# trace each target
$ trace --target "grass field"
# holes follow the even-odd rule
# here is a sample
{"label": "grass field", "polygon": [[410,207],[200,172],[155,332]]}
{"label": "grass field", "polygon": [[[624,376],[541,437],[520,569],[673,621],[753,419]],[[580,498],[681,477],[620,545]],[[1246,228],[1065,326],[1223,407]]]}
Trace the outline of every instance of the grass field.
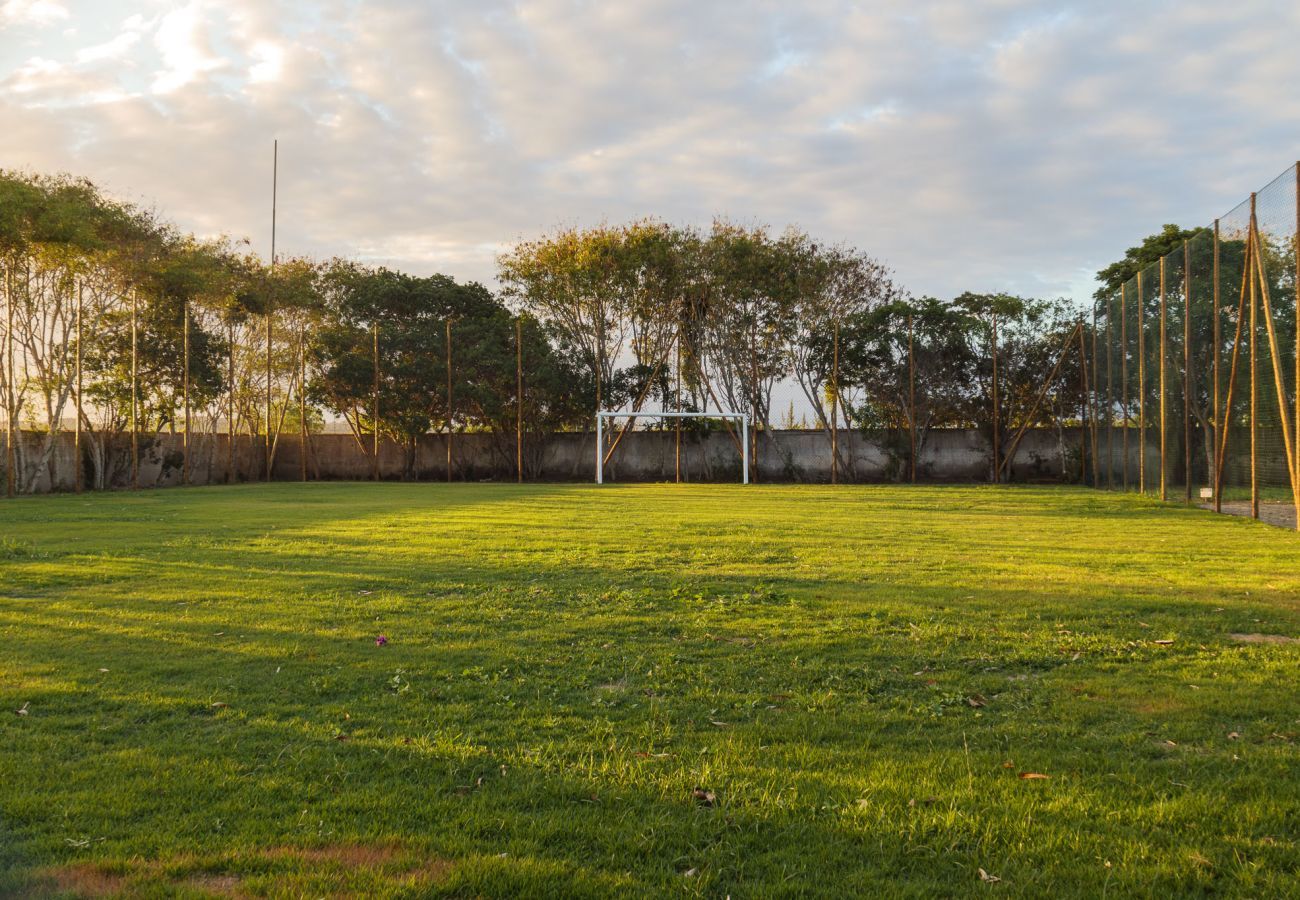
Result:
{"label": "grass field", "polygon": [[1069,489],[913,487],[366,485],[308,484],[28,499],[0,504],[0,894],[597,896],[1292,895],[1300,894],[1300,644],[1243,642],[1233,634],[1300,636],[1300,537],[1276,528],[1124,495]]}

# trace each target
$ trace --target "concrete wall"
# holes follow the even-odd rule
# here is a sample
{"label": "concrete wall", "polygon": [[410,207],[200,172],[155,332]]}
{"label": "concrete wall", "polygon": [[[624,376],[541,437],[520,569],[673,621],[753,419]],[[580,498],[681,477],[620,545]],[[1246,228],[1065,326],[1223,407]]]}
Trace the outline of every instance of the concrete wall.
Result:
{"label": "concrete wall", "polygon": [[[830,480],[830,444],[825,433],[813,431],[778,431],[761,435],[752,473],[758,481],[825,482]],[[918,479],[929,481],[987,481],[990,477],[989,448],[975,430],[950,429],[931,432],[918,461]],[[592,433],[556,433],[542,440],[525,436],[526,477],[530,480],[591,481],[595,473],[594,437]],[[193,436],[191,444],[191,482],[199,485],[261,479],[265,457],[261,444],[246,437],[236,437],[233,469],[229,464],[229,442],[225,435]],[[1022,441],[1013,471],[1014,481],[1061,481],[1077,477],[1079,432],[1072,428],[1061,433],[1048,429],[1030,430]],[[660,481],[674,479],[675,445],[673,432],[629,432],[605,472],[609,481]],[[473,433],[452,436],[453,477],[457,480],[513,480],[515,476],[514,436]],[[727,432],[682,435],[683,478],[693,481],[738,481],[741,467],[739,450]],[[308,476],[325,480],[363,480],[371,477],[373,463],[369,451],[348,434],[312,435],[308,455]],[[906,473],[903,455],[859,434],[840,433],[842,480],[901,481]],[[145,487],[178,485],[181,481],[181,435],[163,435],[142,440],[140,483]],[[447,471],[447,436],[426,434],[413,449],[413,476],[420,480],[443,480]],[[50,466],[37,481],[36,492],[73,489],[73,436],[63,433],[56,440]],[[300,476],[301,447],[297,435],[285,435],[275,451],[275,480],[297,480]],[[408,449],[386,440],[380,446],[380,477],[389,480],[402,478],[407,469]],[[108,454],[114,461],[110,487],[129,486],[129,444],[124,439]],[[22,435],[22,445],[29,469],[45,436],[35,432]],[[1071,476],[1062,476],[1062,440]],[[1129,454],[1136,471],[1137,447]],[[84,484],[93,486],[89,469]],[[86,437],[88,448],[98,439]]]}

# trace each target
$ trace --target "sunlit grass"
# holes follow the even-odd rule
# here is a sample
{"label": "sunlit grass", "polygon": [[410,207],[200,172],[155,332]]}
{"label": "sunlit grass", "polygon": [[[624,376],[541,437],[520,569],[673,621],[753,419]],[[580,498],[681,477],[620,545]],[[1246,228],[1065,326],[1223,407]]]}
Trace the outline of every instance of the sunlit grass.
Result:
{"label": "sunlit grass", "polygon": [[1256,523],[1091,490],[917,487],[362,485],[311,484],[30,499],[0,506],[0,892],[489,895],[941,895],[993,891],[1023,895],[1288,894],[1300,890],[1295,810],[1300,808],[1300,695],[1294,687],[1300,645],[1239,643],[1232,633],[1300,636],[1300,538]]}

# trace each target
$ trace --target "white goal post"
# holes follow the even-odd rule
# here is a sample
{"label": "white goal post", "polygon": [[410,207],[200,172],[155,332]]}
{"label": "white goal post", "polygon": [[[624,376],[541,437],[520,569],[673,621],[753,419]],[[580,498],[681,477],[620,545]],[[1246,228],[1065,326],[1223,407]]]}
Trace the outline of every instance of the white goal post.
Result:
{"label": "white goal post", "polygon": [[606,419],[624,418],[715,418],[740,420],[742,435],[741,439],[743,483],[749,485],[749,420],[747,414],[735,412],[671,412],[655,411],[629,412],[601,411],[596,414],[596,484],[603,484],[603,474],[605,466],[604,431],[604,423]]}

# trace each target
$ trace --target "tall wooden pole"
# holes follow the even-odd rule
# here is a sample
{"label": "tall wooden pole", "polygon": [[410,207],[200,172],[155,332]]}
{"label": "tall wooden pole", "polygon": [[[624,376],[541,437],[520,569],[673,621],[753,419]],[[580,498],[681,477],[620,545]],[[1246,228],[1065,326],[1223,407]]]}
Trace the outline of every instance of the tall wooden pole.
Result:
{"label": "tall wooden pole", "polygon": [[1138,375],[1139,486],[1139,493],[1146,493],[1146,451],[1147,429],[1145,396],[1146,386],[1145,330],[1145,294],[1142,274],[1140,270],[1137,275],[1137,307]]}
{"label": "tall wooden pole", "polygon": [[1080,370],[1080,396],[1079,400],[1080,426],[1080,484],[1087,484],[1087,463],[1088,427],[1089,421],[1087,404],[1089,379],[1088,370],[1088,360],[1086,344],[1086,336],[1083,317],[1080,316],[1078,325],[1079,335]]}
{"label": "tall wooden pole", "polygon": [[1100,454],[1100,421],[1099,397],[1100,393],[1099,374],[1099,347],[1096,308],[1094,303],[1092,311],[1092,320],[1091,391],[1088,398],[1091,427],[1091,449],[1093,476],[1093,487],[1099,489],[1101,485]]}
{"label": "tall wooden pole", "polygon": [[839,325],[837,321],[833,326],[833,337],[831,431],[831,484],[838,484],[838,407],[839,401],[838,378],[839,354]]}
{"label": "tall wooden pole", "polygon": [[1106,429],[1106,480],[1108,489],[1114,489],[1114,417],[1113,404],[1114,400],[1113,383],[1114,368],[1113,363],[1113,300],[1108,298],[1106,302],[1107,306],[1106,315],[1106,407],[1104,420]]}
{"label": "tall wooden pole", "polygon": [[74,444],[74,493],[82,493],[84,485],[84,467],[82,451],[83,383],[83,340],[84,284],[79,282],[77,289],[77,301],[75,325],[76,348],[75,367],[76,394]]}
{"label": "tall wooden pole", "polygon": [[299,333],[299,375],[298,382],[299,386],[300,454],[300,481],[307,482],[308,476],[309,434],[307,416],[306,391],[306,351],[305,324],[300,324]]}
{"label": "tall wooden pole", "polygon": [[517,317],[515,323],[516,329],[516,398],[517,402],[516,411],[516,465],[517,483],[523,483],[523,411],[524,407],[523,386],[522,351],[522,317]]}
{"label": "tall wooden pole", "polygon": [[267,299],[265,337],[266,390],[265,397],[265,478],[268,483],[272,480],[273,459],[272,426],[272,375],[273,297],[275,282],[274,278],[276,266],[276,229],[278,186],[278,139],[273,144],[273,184],[271,248],[270,270],[272,275],[270,289]]}
{"label": "tall wooden pole", "polygon": [[131,408],[130,415],[131,437],[131,490],[139,490],[139,444],[138,440],[139,424],[138,359],[138,293],[133,289],[131,296],[131,318],[130,322],[131,332]]}
{"label": "tall wooden pole", "polygon": [[1129,397],[1128,367],[1129,357],[1129,350],[1127,330],[1127,282],[1121,285],[1121,301],[1120,305],[1121,323],[1121,385],[1123,420],[1121,451],[1122,488],[1126,493],[1129,489],[1129,447],[1131,424],[1131,411]]}
{"label": "tall wooden pole", "polygon": [[7,393],[6,404],[6,495],[10,498],[15,497],[17,485],[17,467],[15,415],[17,395],[15,379],[13,330],[14,324],[13,273],[11,267],[6,267],[6,339],[5,356]]}
{"label": "tall wooden pole", "polygon": [[[1217,218],[1214,223],[1213,236],[1212,278],[1213,326],[1213,415],[1211,419],[1215,426],[1211,428],[1211,438],[1214,442],[1215,451],[1212,455],[1215,472],[1210,474],[1213,487],[1213,497],[1215,512],[1222,512],[1221,483],[1221,466],[1218,449],[1221,442],[1218,428],[1226,426],[1226,412],[1220,420],[1221,397],[1220,393],[1221,377],[1220,369],[1222,336],[1221,331],[1220,242],[1220,223]],[[1223,420],[1223,426],[1217,424]]]}
{"label": "tall wooden pole", "polygon": [[183,385],[184,427],[182,454],[182,485],[190,485],[190,458],[191,446],[190,441],[191,419],[190,384],[191,360],[189,300],[183,301]]}
{"label": "tall wooden pole", "polygon": [[372,351],[373,373],[372,410],[372,480],[377,482],[380,477],[380,464],[379,460],[380,446],[380,366],[379,343],[379,330],[378,321],[372,324]]}
{"label": "tall wooden pole", "polygon": [[227,400],[227,457],[226,480],[227,484],[235,480],[235,442],[236,438],[235,417],[235,337],[233,321],[228,326],[228,367]]}
{"label": "tall wooden pole", "polygon": [[447,409],[447,422],[448,426],[446,448],[446,479],[448,483],[452,482],[453,464],[452,437],[453,433],[453,398],[452,365],[451,321],[449,317],[445,323],[446,353],[446,387]]}
{"label": "tall wooden pole", "polygon": [[998,327],[997,314],[993,311],[992,316],[992,437],[994,483],[1001,483],[1000,417],[999,387],[998,378]]}
{"label": "tall wooden pole", "polygon": [[[675,411],[681,413],[682,409],[681,390],[681,353],[680,330],[675,349],[676,356],[675,391]],[[679,414],[675,419],[675,483],[681,483],[681,439],[682,435],[681,426],[682,420]]]}
{"label": "tall wooden pole", "polygon": [[1166,258],[1162,255],[1159,267],[1160,287],[1159,310],[1159,345],[1158,378],[1160,395],[1158,407],[1159,413],[1159,439],[1160,457],[1159,486],[1161,501],[1168,501],[1167,482],[1167,383],[1166,376],[1167,338],[1167,293]]}
{"label": "tall wooden pole", "polygon": [[1185,503],[1190,505],[1193,497],[1192,484],[1191,413],[1190,409],[1192,401],[1191,380],[1191,342],[1192,338],[1191,323],[1192,312],[1191,297],[1190,248],[1189,242],[1184,240],[1183,293],[1184,300],[1183,315],[1183,377],[1184,461]]}
{"label": "tall wooden pole", "polygon": [[909,481],[914,484],[917,476],[917,440],[915,386],[914,326],[913,316],[910,312],[908,318],[908,328],[909,410],[909,444],[910,448],[909,469]]}
{"label": "tall wooden pole", "polygon": [[1295,301],[1293,325],[1295,332],[1295,368],[1293,385],[1295,426],[1295,457],[1293,486],[1294,494],[1294,508],[1297,530],[1300,531],[1300,161],[1295,164],[1296,192],[1296,228],[1294,252],[1295,268]]}
{"label": "tall wooden pole", "polygon": [[[1251,518],[1259,519],[1259,491],[1257,461],[1257,417],[1258,395],[1256,371],[1257,367],[1257,321],[1256,310],[1258,302],[1256,280],[1248,275],[1250,286],[1249,300],[1250,304],[1249,317],[1250,405],[1250,446]],[[1253,254],[1259,252],[1255,236],[1256,206],[1256,194],[1252,192],[1250,200],[1250,233],[1248,240],[1245,266],[1248,273],[1253,262]]]}

